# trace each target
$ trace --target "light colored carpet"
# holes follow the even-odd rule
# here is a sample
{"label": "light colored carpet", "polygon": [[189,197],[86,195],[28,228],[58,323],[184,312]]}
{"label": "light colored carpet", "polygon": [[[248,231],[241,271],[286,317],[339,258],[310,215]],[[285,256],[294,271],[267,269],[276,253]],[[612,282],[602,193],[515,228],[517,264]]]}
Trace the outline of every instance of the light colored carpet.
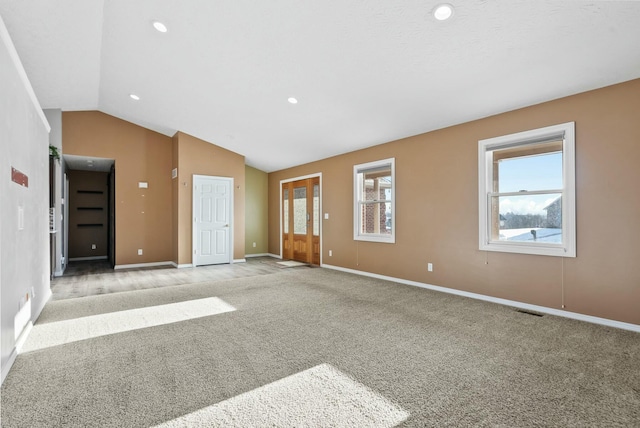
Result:
{"label": "light colored carpet", "polygon": [[371,390],[356,382],[328,364],[322,364],[312,368],[192,413],[157,426],[157,428],[196,427],[209,427],[213,426],[242,428],[259,426],[276,427],[328,427],[391,428],[408,418],[408,413]]}
{"label": "light colored carpet", "polygon": [[70,319],[54,322],[37,324],[32,330],[20,353],[24,353],[87,339],[167,324],[234,311],[236,309],[217,297],[210,297],[201,299],[119,311]]}
{"label": "light colored carpet", "polygon": [[[523,426],[639,426],[640,413],[640,334],[549,316],[538,317],[516,312],[512,308],[320,268],[316,269],[281,269],[277,273],[256,277],[176,286],[49,302],[35,327],[65,320],[215,297],[237,309],[233,311],[86,339],[20,354],[2,387],[1,427],[148,427],[208,416],[209,409],[222,408],[234,419],[239,406],[253,406],[252,397],[287,397],[273,402],[268,411],[253,412],[248,426],[282,426],[273,420],[297,408],[304,409],[306,394],[285,393],[287,383],[295,380],[295,391],[315,390],[320,398],[313,412],[306,410],[294,415],[300,426],[352,426],[332,419],[338,401],[349,397],[333,396],[331,389],[342,381],[370,394],[349,393],[353,400],[345,412],[356,418],[362,408],[379,408],[378,400],[406,417],[398,427]],[[308,369],[331,367],[324,381],[309,379]]]}

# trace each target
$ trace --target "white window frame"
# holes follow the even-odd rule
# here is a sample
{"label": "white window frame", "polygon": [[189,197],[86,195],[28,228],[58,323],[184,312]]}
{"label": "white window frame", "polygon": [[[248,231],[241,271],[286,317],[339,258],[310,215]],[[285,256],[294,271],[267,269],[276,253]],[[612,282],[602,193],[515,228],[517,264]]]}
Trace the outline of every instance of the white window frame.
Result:
{"label": "white window frame", "polygon": [[[354,165],[354,176],[353,174],[354,190],[353,196],[354,202],[354,240],[387,243],[395,243],[395,236],[396,212],[395,208],[396,194],[395,157],[362,164]],[[361,233],[361,223],[360,206],[363,202],[360,198],[360,191],[361,187],[358,179],[359,172],[365,171],[369,169],[376,169],[388,165],[391,167],[391,200],[385,203],[390,203],[392,215],[391,218],[391,234],[373,234],[369,233],[365,234]]]}
{"label": "white window frame", "polygon": [[[478,146],[479,200],[479,250],[564,257],[576,257],[576,218],[575,195],[575,121],[498,137],[480,140]],[[563,161],[562,216],[562,236],[563,242],[559,244],[547,243],[531,243],[491,240],[491,205],[489,201],[493,187],[493,172],[492,151],[510,147],[524,146],[551,140],[555,138],[563,140]]]}

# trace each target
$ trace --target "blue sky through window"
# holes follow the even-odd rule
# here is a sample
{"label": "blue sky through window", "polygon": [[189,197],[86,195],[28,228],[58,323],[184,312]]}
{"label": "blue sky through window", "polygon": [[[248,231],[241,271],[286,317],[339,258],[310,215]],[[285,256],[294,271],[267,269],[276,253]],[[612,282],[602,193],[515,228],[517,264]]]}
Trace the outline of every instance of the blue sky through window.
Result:
{"label": "blue sky through window", "polygon": [[[503,159],[498,163],[499,173],[499,192],[519,192],[523,190],[529,191],[563,189],[562,168],[562,151],[537,155]],[[544,208],[560,195],[556,193],[545,195],[525,195],[500,198],[500,213],[505,214],[510,212],[517,214],[545,214]]]}

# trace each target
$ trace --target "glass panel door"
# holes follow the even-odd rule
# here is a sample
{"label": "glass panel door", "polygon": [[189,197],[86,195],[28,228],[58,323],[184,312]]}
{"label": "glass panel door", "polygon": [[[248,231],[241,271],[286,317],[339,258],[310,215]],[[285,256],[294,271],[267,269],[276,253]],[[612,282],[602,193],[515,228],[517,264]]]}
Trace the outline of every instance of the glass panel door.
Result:
{"label": "glass panel door", "polygon": [[306,187],[295,187],[294,189],[293,212],[294,234],[306,234],[307,232],[308,213],[307,210],[307,191]]}

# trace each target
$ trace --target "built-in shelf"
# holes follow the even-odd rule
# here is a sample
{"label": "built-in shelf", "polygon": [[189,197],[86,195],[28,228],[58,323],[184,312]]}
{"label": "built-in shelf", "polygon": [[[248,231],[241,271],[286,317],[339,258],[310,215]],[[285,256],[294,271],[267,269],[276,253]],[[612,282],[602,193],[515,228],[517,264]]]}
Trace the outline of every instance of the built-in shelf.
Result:
{"label": "built-in shelf", "polygon": [[104,194],[104,192],[103,191],[91,190],[77,190],[77,193],[82,194]]}

